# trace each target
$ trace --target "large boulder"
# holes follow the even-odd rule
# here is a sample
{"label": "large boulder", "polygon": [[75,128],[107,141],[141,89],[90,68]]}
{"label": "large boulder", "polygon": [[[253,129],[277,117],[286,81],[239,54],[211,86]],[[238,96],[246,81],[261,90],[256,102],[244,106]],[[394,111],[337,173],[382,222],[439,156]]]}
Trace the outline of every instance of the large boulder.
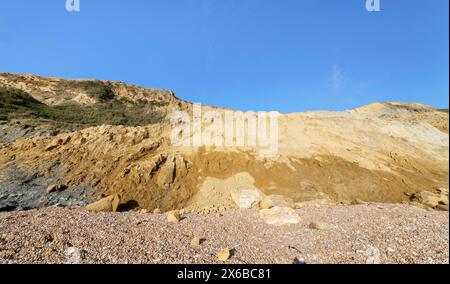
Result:
{"label": "large boulder", "polygon": [[85,208],[86,210],[96,212],[116,212],[120,203],[121,197],[119,194],[115,194],[104,198],[98,201],[88,205]]}
{"label": "large boulder", "polygon": [[240,190],[232,193],[231,196],[233,200],[239,208],[244,209],[249,209],[257,205],[258,205],[262,198],[262,195],[258,190],[254,189],[250,189],[246,190]]}
{"label": "large boulder", "polygon": [[265,196],[260,203],[260,208],[263,209],[269,209],[275,207],[287,207],[292,208],[296,207],[294,202],[291,198],[282,196],[280,195],[268,195],[270,196]]}
{"label": "large boulder", "polygon": [[279,226],[291,224],[296,224],[300,222],[300,217],[294,209],[287,207],[274,207],[270,209],[264,209],[260,210],[259,214],[261,218],[262,218],[264,222],[270,225],[274,225]]}

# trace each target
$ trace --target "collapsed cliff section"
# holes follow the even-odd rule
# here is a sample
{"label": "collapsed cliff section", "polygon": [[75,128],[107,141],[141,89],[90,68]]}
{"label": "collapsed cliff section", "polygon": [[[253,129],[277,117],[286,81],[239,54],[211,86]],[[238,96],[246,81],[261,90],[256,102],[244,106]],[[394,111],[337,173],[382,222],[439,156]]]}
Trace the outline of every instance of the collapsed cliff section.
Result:
{"label": "collapsed cliff section", "polygon": [[[231,198],[232,193],[241,190],[254,189],[266,195],[282,195],[292,198],[296,202],[319,202],[323,201],[348,204],[366,202],[405,202],[423,205],[428,208],[448,208],[448,112],[421,105],[392,103],[378,104],[343,112],[312,112],[283,115],[279,118],[279,150],[276,156],[262,159],[254,149],[234,147],[221,148],[191,147],[178,148],[171,144],[170,137],[172,129],[166,116],[175,110],[185,110],[191,113],[191,104],[178,99],[170,92],[105,81],[51,79],[29,75],[0,74],[0,168],[0,210],[26,209],[53,206],[78,207],[111,194],[120,194],[122,198],[120,210],[157,209],[164,211],[183,208],[200,212],[213,212],[236,207]],[[47,192],[56,185],[62,185],[63,190]]]}
{"label": "collapsed cliff section", "polygon": [[[318,154],[310,157],[282,156],[271,159],[261,159],[254,153],[246,151],[197,148],[188,150],[171,147],[168,137],[169,126],[163,125],[141,127],[105,126],[91,128],[47,138],[39,137],[18,139],[16,142],[0,147],[0,172],[5,173],[12,167],[42,180],[58,180],[70,188],[82,187],[95,190],[98,198],[117,193],[122,196],[122,210],[142,209],[153,210],[157,208],[163,211],[188,207],[193,210],[203,211],[206,207],[212,210],[223,210],[234,208],[234,204],[229,200],[232,192],[253,188],[267,195],[281,195],[289,197],[298,202],[327,200],[331,202],[350,204],[362,202],[393,202],[397,203],[414,201],[410,198],[422,192],[429,192],[447,186],[448,170],[429,164],[418,157],[392,155],[386,163],[390,170],[370,169],[360,164],[332,154]],[[47,194],[43,185],[42,190],[43,194]]]}
{"label": "collapsed cliff section", "polygon": [[[178,110],[186,109],[189,104],[175,97],[173,92],[160,89],[149,89],[117,82],[85,79],[79,80],[70,80],[55,78],[46,78],[32,75],[20,74],[0,73],[0,147],[9,146],[22,139],[44,139],[45,144],[54,138],[59,143],[58,135],[71,134],[93,127],[105,125],[127,126],[132,127],[164,124],[168,113]],[[65,166],[59,161],[59,157],[50,157],[48,161],[37,159],[32,168],[22,165],[22,161],[15,163],[8,163],[4,160],[0,162],[0,209],[19,209],[52,206],[79,206],[91,201],[101,192],[91,185],[81,188],[76,185],[70,186],[64,193],[58,192],[51,195],[46,194],[45,188],[55,183],[62,183],[63,175],[59,169]],[[36,149],[38,156],[45,156],[45,149]],[[53,171],[52,175],[47,174],[48,170],[40,170],[46,167]],[[18,153],[26,155],[27,150],[19,149]],[[69,147],[77,147],[71,143]],[[12,157],[17,155],[13,152]]]}

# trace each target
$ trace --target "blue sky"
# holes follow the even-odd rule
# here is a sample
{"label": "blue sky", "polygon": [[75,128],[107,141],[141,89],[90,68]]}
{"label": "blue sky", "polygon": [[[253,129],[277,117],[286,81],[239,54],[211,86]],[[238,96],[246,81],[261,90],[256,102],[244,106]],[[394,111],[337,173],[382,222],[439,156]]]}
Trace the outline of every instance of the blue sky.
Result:
{"label": "blue sky", "polygon": [[285,112],[326,109],[331,110],[344,110],[377,101],[420,102],[448,109],[449,75],[448,0],[381,0],[381,11],[369,13],[365,8],[365,0],[102,0],[81,0],[81,12],[67,13],[64,0],[0,0],[0,72],[31,73],[47,76],[117,80],[140,85],[174,90],[178,97],[194,102],[243,110],[277,110]]}

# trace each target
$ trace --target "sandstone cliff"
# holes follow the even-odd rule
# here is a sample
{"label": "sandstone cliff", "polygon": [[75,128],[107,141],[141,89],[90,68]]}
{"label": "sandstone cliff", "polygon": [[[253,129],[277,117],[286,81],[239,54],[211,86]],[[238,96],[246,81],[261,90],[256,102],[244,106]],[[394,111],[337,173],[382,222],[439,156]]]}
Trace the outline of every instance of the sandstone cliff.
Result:
{"label": "sandstone cliff", "polygon": [[[287,114],[279,116],[279,150],[276,156],[263,158],[254,149],[247,147],[174,147],[170,142],[171,128],[167,115],[177,110],[185,110],[192,114],[192,105],[175,97],[171,91],[144,88],[116,82],[88,80],[67,80],[26,75],[0,74],[1,109],[0,142],[0,210],[54,206],[78,206],[104,196],[119,193],[122,197],[121,210],[142,209],[153,210],[157,208],[165,211],[176,208],[205,212],[224,210],[235,207],[230,195],[238,190],[253,189],[267,195],[275,194],[290,197],[297,203],[308,202],[327,202],[351,204],[365,202],[406,202],[436,209],[448,209],[448,159],[449,155],[448,112],[419,104],[379,103],[348,111],[336,112],[325,111]],[[68,187],[64,192],[51,195],[44,190],[53,183],[62,183]]]}

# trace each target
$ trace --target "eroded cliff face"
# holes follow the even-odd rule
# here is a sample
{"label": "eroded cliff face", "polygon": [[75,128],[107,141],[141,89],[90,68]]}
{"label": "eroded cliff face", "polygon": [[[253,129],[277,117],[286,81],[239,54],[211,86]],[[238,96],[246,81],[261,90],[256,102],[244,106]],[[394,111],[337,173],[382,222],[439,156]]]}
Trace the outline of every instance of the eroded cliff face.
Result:
{"label": "eroded cliff face", "polygon": [[[158,120],[147,124],[145,118],[134,125],[128,121],[127,125],[103,125],[102,120],[97,125],[91,121],[75,128],[63,127],[38,115],[8,118],[0,126],[0,159],[0,208],[6,210],[60,205],[77,207],[107,195],[121,193],[121,210],[143,209],[152,210],[158,208],[164,211],[176,208],[186,208],[193,211],[210,212],[235,208],[230,195],[239,190],[254,189],[266,195],[274,194],[288,196],[296,202],[331,202],[348,204],[366,202],[408,202],[435,209],[448,208],[448,112],[417,104],[384,103],[343,112],[311,112],[283,115],[279,116],[279,152],[273,157],[261,158],[254,149],[239,147],[174,147],[170,140],[172,128],[166,116],[175,110],[184,110],[191,113],[192,105],[176,98],[171,91],[149,89],[106,81],[49,79],[30,75],[0,74],[0,87],[22,91],[43,105],[51,107],[69,106],[102,108],[106,100],[126,104],[132,122],[135,116],[158,116]],[[68,186],[64,191],[48,194],[45,189],[56,182]],[[143,103],[147,107],[154,104],[153,112],[145,114],[133,107]],[[63,117],[66,123],[77,123],[58,113],[55,118]]]}

